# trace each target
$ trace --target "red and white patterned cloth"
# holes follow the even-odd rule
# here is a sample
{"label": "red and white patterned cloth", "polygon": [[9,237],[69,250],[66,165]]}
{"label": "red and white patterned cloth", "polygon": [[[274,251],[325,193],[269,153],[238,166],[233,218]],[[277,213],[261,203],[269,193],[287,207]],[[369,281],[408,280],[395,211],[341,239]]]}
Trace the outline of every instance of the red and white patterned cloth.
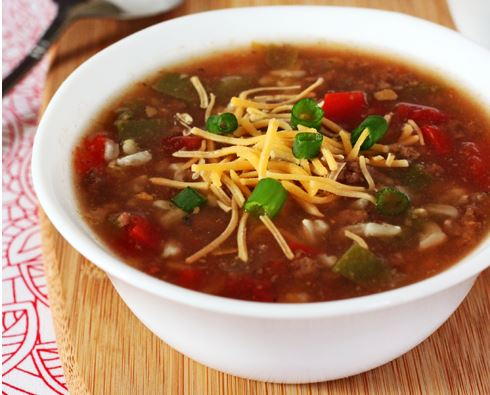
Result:
{"label": "red and white patterned cloth", "polygon": [[[68,394],[56,345],[46,288],[41,252],[41,244],[37,211],[37,202],[32,186],[30,166],[33,139],[36,129],[41,96],[47,65],[44,60],[31,73],[2,100],[3,117],[2,122],[3,131],[2,164],[3,213],[2,308],[2,390],[3,394]],[[2,2],[3,76],[7,74],[29,51],[55,15],[56,7],[50,0],[6,0]]]}

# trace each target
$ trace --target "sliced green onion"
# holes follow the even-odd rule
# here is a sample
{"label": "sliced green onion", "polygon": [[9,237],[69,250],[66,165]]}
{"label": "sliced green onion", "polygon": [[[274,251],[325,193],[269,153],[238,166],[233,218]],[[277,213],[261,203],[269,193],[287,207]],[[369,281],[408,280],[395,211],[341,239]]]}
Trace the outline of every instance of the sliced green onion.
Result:
{"label": "sliced green onion", "polygon": [[410,204],[410,200],[408,196],[402,192],[394,188],[387,187],[379,190],[376,194],[376,207],[379,212],[384,215],[390,215],[390,216],[402,214],[409,208]]}
{"label": "sliced green onion", "polygon": [[295,157],[299,159],[308,159],[316,157],[320,151],[323,139],[323,135],[319,133],[307,133],[297,133],[293,142],[292,151]]}
{"label": "sliced green onion", "polygon": [[266,215],[271,218],[275,217],[285,203],[287,196],[287,192],[284,188],[281,183],[274,179],[270,178],[264,178],[258,182],[252,193],[246,202],[244,206],[245,211],[257,216]]}
{"label": "sliced green onion", "polygon": [[296,129],[298,125],[301,125],[319,130],[324,113],[322,109],[318,105],[316,101],[310,98],[305,98],[300,100],[293,106],[291,114],[291,124],[294,129]]}
{"label": "sliced green onion", "polygon": [[335,264],[332,268],[333,272],[338,273],[356,283],[362,285],[374,285],[389,278],[389,269],[377,256],[370,251],[354,243],[342,256]]}
{"label": "sliced green onion", "polygon": [[351,134],[351,141],[352,145],[354,145],[364,130],[367,128],[369,132],[368,136],[361,146],[361,150],[366,150],[370,148],[380,140],[382,139],[388,129],[388,124],[384,117],[376,115],[370,115],[364,119],[361,123]]}
{"label": "sliced green onion", "polygon": [[219,115],[213,115],[209,117],[206,123],[206,129],[210,132],[216,134],[228,134],[234,132],[238,127],[238,123],[237,119],[235,115],[231,113],[223,113]]}
{"label": "sliced green onion", "polygon": [[191,187],[187,187],[174,196],[171,200],[177,207],[190,214],[196,207],[203,205],[207,200],[195,190]]}

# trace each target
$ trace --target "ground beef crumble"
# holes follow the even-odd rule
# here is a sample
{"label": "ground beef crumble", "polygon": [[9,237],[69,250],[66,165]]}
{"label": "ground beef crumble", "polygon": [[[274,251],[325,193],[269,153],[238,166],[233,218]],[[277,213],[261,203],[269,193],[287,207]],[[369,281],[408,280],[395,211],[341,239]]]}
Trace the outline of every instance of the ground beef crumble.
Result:
{"label": "ground beef crumble", "polygon": [[400,157],[409,160],[415,160],[419,158],[421,154],[420,151],[420,147],[416,148],[412,147],[413,146],[408,146],[401,144],[396,143],[390,145],[390,151]]}
{"label": "ground beef crumble", "polygon": [[338,212],[336,216],[330,219],[330,222],[338,226],[345,226],[354,224],[366,221],[369,215],[366,210],[345,209]]}
{"label": "ground beef crumble", "polygon": [[435,163],[431,163],[427,164],[424,164],[424,171],[430,175],[432,176],[439,177],[444,174],[444,168],[441,166]]}
{"label": "ground beef crumble", "polygon": [[337,179],[339,182],[351,185],[357,185],[362,182],[364,178],[359,165],[358,161],[349,161],[339,175]]}
{"label": "ground beef crumble", "polygon": [[312,274],[318,270],[320,266],[316,261],[308,257],[302,257],[302,258],[294,260],[290,263],[294,272],[294,277],[301,277]]}
{"label": "ground beef crumble", "polygon": [[481,232],[486,222],[481,208],[482,194],[478,193],[476,194],[472,194],[469,199],[470,203],[463,207],[464,212],[461,216],[455,219],[449,219],[444,221],[443,228],[449,235],[456,236],[461,239],[463,244],[473,243],[476,238],[478,238],[478,233]]}

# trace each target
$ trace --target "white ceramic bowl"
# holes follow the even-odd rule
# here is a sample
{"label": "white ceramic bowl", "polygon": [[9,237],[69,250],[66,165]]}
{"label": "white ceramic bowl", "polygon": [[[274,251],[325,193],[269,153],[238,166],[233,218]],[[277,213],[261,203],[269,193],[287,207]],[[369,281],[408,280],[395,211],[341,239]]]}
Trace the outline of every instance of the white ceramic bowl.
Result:
{"label": "white ceramic bowl", "polygon": [[476,277],[490,262],[490,244],[487,240],[458,264],[435,276],[412,285],[379,294],[340,301],[304,304],[272,304],[240,301],[208,295],[184,289],[149,276],[125,264],[99,242],[78,215],[70,169],[72,149],[80,135],[104,106],[128,86],[163,66],[217,49],[247,44],[253,41],[314,42],[322,40],[339,42],[409,58],[461,84],[489,109],[490,103],[490,53],[452,31],[419,19],[395,13],[361,9],[329,7],[268,7],[224,10],[187,16],[156,25],[135,34],[105,49],[78,68],[60,87],[44,114],[36,136],[32,165],[35,188],[43,208],[54,225],[72,246],[107,273],[122,298],[138,318],[151,330],[175,349],[208,366],[239,376],[267,381],[295,383],[329,380],[356,374],[386,363],[411,349],[437,329],[456,309],[470,289]]}

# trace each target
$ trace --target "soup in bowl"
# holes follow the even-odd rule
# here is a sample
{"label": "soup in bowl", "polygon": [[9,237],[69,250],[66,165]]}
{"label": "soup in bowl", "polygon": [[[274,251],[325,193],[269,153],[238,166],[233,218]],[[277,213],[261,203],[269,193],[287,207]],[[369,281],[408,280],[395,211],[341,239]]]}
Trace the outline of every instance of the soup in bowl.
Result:
{"label": "soup in bowl", "polygon": [[[489,54],[450,31],[419,20],[391,13],[326,7],[277,7],[220,11],[182,18],[146,29],[108,48],[80,67],[61,87],[45,113],[36,141],[33,166],[36,189],[49,218],[72,245],[108,273],[120,295],[142,322],[173,347],[210,366],[245,377],[282,382],[318,381],[354,374],[393,359],[425,338],[451,314],[467,293],[478,273],[486,267],[490,172],[486,163],[489,119],[484,106],[490,103],[484,77]],[[447,63],[452,50],[432,47],[429,39],[416,50],[404,45],[414,33],[458,44],[467,61]],[[373,28],[366,34],[338,31],[339,24],[358,25],[374,17],[382,27],[399,26],[392,38]],[[207,33],[191,40],[187,27],[199,24]],[[281,33],[273,20],[289,20],[296,28]],[[226,21],[226,36],[211,29],[217,20]],[[257,22],[256,30],[243,33],[250,17]],[[297,20],[317,20],[321,14],[322,23],[305,26]],[[57,155],[45,156],[55,143]],[[163,42],[156,52],[150,43]],[[389,333],[393,342],[383,342]]]}

